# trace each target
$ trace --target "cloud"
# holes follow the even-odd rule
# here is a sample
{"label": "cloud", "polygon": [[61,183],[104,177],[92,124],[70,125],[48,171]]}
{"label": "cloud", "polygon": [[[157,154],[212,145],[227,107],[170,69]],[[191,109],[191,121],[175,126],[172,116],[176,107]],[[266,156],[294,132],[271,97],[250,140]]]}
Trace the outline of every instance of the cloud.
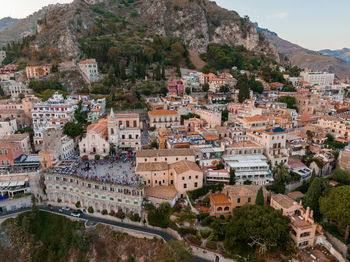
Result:
{"label": "cloud", "polygon": [[279,18],[284,18],[288,16],[288,13],[284,12],[279,12],[281,13],[277,13],[267,16],[268,19],[273,19],[277,18],[281,19]]}

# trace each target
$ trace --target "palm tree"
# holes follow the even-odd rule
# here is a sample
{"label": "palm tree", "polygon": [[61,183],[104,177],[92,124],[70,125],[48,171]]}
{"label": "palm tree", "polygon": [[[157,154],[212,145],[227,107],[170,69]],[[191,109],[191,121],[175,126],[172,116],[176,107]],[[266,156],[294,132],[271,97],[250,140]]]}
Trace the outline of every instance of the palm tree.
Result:
{"label": "palm tree", "polygon": [[291,180],[291,176],[290,176],[288,168],[287,168],[283,162],[280,163],[275,165],[273,172],[274,178],[277,183],[285,183],[290,181]]}

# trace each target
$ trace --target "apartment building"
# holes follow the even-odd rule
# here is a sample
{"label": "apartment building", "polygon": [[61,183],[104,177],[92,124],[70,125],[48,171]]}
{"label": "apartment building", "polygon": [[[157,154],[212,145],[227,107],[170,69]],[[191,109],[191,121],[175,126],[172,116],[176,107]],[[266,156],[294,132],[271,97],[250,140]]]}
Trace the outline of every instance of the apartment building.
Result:
{"label": "apartment building", "polygon": [[26,75],[28,79],[34,79],[43,77],[49,75],[51,72],[51,65],[45,65],[41,66],[27,66],[26,69]]}
{"label": "apartment building", "polygon": [[151,127],[155,127],[157,129],[170,127],[180,125],[181,118],[178,112],[174,110],[170,110],[162,109],[163,110],[158,110],[152,111],[148,113],[149,118]]}
{"label": "apartment building", "polygon": [[139,114],[135,113],[120,113],[114,114],[113,109],[112,109],[109,116],[108,121],[108,135],[109,143],[116,145],[118,148],[125,149],[131,148],[134,150],[140,150],[142,146],[141,139],[141,133],[142,123]]}
{"label": "apartment building", "polygon": [[279,127],[274,128],[266,129],[265,130],[247,131],[247,135],[249,136],[251,140],[265,147],[265,154],[268,159],[272,165],[275,165],[282,162],[287,164],[288,160],[288,152],[286,148],[286,136],[287,132],[283,129]]}
{"label": "apartment building", "polygon": [[56,92],[53,97],[46,101],[47,102],[34,103],[33,108],[31,111],[33,124],[34,134],[34,144],[37,149],[41,149],[44,143],[43,134],[44,131],[49,128],[63,128],[64,124],[67,122],[73,121],[74,117],[74,113],[77,106],[73,106],[67,103],[64,99],[62,95]]}
{"label": "apartment building", "polygon": [[88,82],[94,82],[99,80],[100,78],[99,72],[98,71],[98,67],[97,63],[95,59],[87,59],[89,60],[84,60],[79,62],[78,65],[78,67],[82,73],[84,78]]}
{"label": "apartment building", "polygon": [[17,124],[16,119],[8,119],[8,118],[1,121],[0,122],[0,137],[6,136],[14,134],[17,130]]}
{"label": "apartment building", "polygon": [[213,127],[217,126],[221,126],[222,114],[222,112],[221,111],[217,111],[201,109],[196,109],[195,108],[194,113],[200,116],[200,119],[204,120],[209,126]]}
{"label": "apartment building", "polygon": [[30,119],[28,119],[24,113],[24,111],[20,109],[0,109],[0,122],[8,121],[11,120],[15,120],[16,122],[17,128],[20,129],[24,128],[30,125]]}
{"label": "apartment building", "polygon": [[317,124],[321,127],[327,130],[328,132],[337,137],[341,137],[350,141],[350,121],[343,120],[339,118],[331,116],[323,116],[318,119],[318,120]]}
{"label": "apartment building", "polygon": [[210,169],[206,171],[205,179],[206,177],[206,183],[210,184],[221,183],[228,184],[230,181],[230,173],[229,171],[225,169],[217,170],[212,170]]}
{"label": "apartment building", "polygon": [[330,73],[324,72],[316,72],[304,71],[300,73],[302,80],[303,81],[305,81],[313,85],[332,85],[334,82],[335,75]]}
{"label": "apartment building", "polygon": [[7,141],[0,144],[0,166],[7,166],[14,165],[15,159],[16,159],[24,153],[22,147],[22,145],[18,142]]}
{"label": "apartment building", "polygon": [[0,84],[6,96],[12,96],[10,97],[15,98],[19,97],[20,94],[27,95],[31,94],[32,92],[32,90],[28,88],[27,87],[24,83],[18,81],[10,80],[8,81],[4,81],[0,82]]}
{"label": "apartment building", "polygon": [[15,143],[19,143],[21,146],[22,150],[24,154],[29,154],[33,151],[32,150],[30,142],[30,138],[29,133],[21,133],[17,134],[7,135],[0,138],[0,145],[4,143],[11,142]]}

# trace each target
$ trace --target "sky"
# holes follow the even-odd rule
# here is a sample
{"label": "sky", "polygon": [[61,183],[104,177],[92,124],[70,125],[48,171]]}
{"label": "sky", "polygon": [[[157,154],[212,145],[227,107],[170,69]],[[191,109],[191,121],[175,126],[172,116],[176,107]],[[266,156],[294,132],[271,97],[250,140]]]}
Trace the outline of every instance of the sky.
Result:
{"label": "sky", "polygon": [[[306,48],[313,50],[350,48],[350,0],[216,0],[217,4],[228,9],[237,11],[241,16],[248,15],[253,22],[258,22],[260,27],[263,27],[275,32],[282,38]],[[17,18],[22,18],[32,13],[49,4],[58,3],[68,3],[73,1],[71,0],[0,0],[0,2],[6,2],[6,4],[2,4],[0,10],[0,18],[9,16]]]}
{"label": "sky", "polygon": [[215,0],[218,5],[227,9],[237,11],[241,16],[248,15],[253,22],[258,22],[259,26],[275,32],[282,38],[291,42],[312,50],[350,48],[350,0]]}

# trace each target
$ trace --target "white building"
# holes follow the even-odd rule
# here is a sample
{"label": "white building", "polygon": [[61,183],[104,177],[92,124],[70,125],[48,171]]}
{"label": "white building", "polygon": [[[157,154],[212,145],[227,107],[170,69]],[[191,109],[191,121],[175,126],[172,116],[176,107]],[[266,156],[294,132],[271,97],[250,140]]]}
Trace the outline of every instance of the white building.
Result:
{"label": "white building", "polygon": [[261,154],[256,154],[254,155],[240,155],[224,156],[223,158],[226,170],[230,170],[232,168],[235,172],[236,181],[236,185],[243,185],[244,181],[248,180],[252,182],[252,184],[259,185],[264,185],[269,183],[273,181],[273,179],[267,162],[267,158]]}
{"label": "white building", "polygon": [[0,51],[0,65],[1,65],[3,61],[6,57],[6,52],[4,51]]}
{"label": "white building", "polygon": [[78,65],[79,68],[83,74],[84,78],[89,82],[94,82],[99,80],[100,78],[98,70],[98,66],[96,60],[94,59],[87,59],[89,60],[84,60],[79,62]]}
{"label": "white building", "polygon": [[24,83],[18,81],[10,80],[9,81],[5,81],[1,82],[1,86],[5,94],[5,95],[9,95],[12,97],[16,98],[21,94],[27,95],[32,93],[32,90],[28,88],[27,87]]}
{"label": "white building", "polygon": [[57,128],[63,128],[64,124],[67,122],[73,121],[74,117],[74,113],[76,106],[69,105],[64,99],[62,95],[57,92],[49,100],[45,102],[35,103],[31,112],[33,121],[34,137],[34,144],[36,148],[41,148],[43,143],[43,131],[47,129],[52,127]]}
{"label": "white building", "polygon": [[304,71],[300,73],[300,75],[304,81],[308,82],[313,85],[331,85],[333,84],[335,75],[330,73],[324,72],[314,72]]}
{"label": "white building", "polygon": [[6,136],[14,134],[17,130],[17,123],[16,119],[5,119],[5,120],[0,122],[0,137]]}

